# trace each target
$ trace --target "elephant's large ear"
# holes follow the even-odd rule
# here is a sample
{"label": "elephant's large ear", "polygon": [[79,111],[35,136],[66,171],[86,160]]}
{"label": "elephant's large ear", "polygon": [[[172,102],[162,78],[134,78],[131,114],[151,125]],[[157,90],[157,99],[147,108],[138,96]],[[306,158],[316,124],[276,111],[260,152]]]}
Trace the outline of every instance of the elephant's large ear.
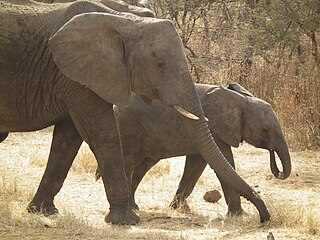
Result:
{"label": "elephant's large ear", "polygon": [[103,13],[85,13],[75,16],[70,20],[56,32],[49,42],[54,61],[63,74],[72,80],[80,83],[93,91],[102,98],[108,102],[122,106],[130,105],[130,86],[131,86],[127,64],[126,56],[125,41],[124,39],[132,29],[133,21],[124,17]]}
{"label": "elephant's large ear", "polygon": [[210,120],[208,124],[209,124],[210,130],[216,134],[226,143],[234,147],[238,147],[240,142],[242,141],[242,115],[243,111],[240,106],[238,100],[235,95],[239,95],[227,89],[223,88],[217,88],[207,93],[205,98],[203,102],[203,106],[205,114]]}

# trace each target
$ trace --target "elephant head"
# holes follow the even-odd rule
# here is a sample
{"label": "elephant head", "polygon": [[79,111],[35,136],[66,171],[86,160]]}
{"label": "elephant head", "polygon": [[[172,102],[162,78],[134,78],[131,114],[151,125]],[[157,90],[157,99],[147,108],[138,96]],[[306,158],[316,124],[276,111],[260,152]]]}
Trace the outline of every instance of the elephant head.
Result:
{"label": "elephant head", "polygon": [[[253,97],[249,92],[244,89],[240,90],[240,88],[235,89],[229,86],[231,90],[224,88],[216,88],[206,94],[204,109],[206,113],[209,113],[208,117],[211,119],[212,128],[221,139],[233,147],[238,147],[240,142],[245,141],[258,148],[266,149],[270,151],[270,165],[272,173],[276,178],[285,179],[290,176],[291,168],[291,161],[287,145],[278,120],[276,115],[270,104],[260,99]],[[283,172],[280,172],[275,161],[274,150],[279,157],[282,164]]]}
{"label": "elephant head", "polygon": [[207,124],[199,98],[189,72],[183,44],[171,21],[151,18],[145,18],[123,13],[116,15],[95,12],[81,14],[74,17],[58,30],[51,38],[49,42],[54,61],[63,74],[72,80],[84,85],[106,101],[121,106],[130,105],[130,92],[132,91],[150,99],[160,99],[164,104],[175,107],[178,111],[186,117],[184,121],[188,132],[203,157],[219,176],[238,192],[253,203],[259,211],[261,221],[269,220],[270,216],[264,203],[251,187],[235,172],[219,150],[214,141]]}
{"label": "elephant head", "polygon": [[[244,124],[242,132],[243,132],[243,139],[247,142],[257,147],[266,149],[270,151],[270,164],[271,170],[273,174],[276,178],[282,179],[286,179],[290,175],[291,171],[291,161],[289,152],[288,147],[286,142],[276,115],[270,104],[256,98],[248,98],[248,103],[246,112],[244,114],[244,122],[247,124]],[[282,164],[283,171],[280,172],[276,164],[275,160],[274,151],[276,152]]]}

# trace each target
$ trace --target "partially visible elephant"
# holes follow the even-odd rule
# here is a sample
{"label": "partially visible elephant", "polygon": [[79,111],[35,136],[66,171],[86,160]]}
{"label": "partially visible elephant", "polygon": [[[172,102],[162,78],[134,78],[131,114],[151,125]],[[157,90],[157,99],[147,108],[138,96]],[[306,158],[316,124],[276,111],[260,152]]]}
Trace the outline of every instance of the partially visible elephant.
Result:
{"label": "partially visible elephant", "polygon": [[[147,17],[154,17],[154,13],[150,10],[148,8],[144,8],[132,5],[130,5],[123,1],[119,0],[92,0],[90,1],[100,3],[106,6],[119,12],[129,12],[138,16]],[[56,3],[63,3],[74,2],[77,0],[54,0],[51,2]]]}
{"label": "partially visible elephant", "polygon": [[130,105],[131,90],[147,101],[151,99],[160,99],[165,105],[170,106],[184,116],[183,120],[186,130],[203,158],[232,189],[253,203],[259,212],[261,222],[269,220],[270,216],[265,204],[259,196],[234,170],[219,150],[209,130],[199,98],[189,72],[183,44],[172,23],[168,20],[137,16],[133,14],[118,12],[98,2],[80,1],[62,4],[43,4],[28,0],[0,0],[0,132],[3,137],[9,132],[32,131],[55,125],[51,149],[46,169],[34,198],[28,205],[28,211],[54,214],[58,211],[53,202],[55,195],[59,192],[82,141],[86,141],[96,157],[110,206],[110,210],[105,221],[117,224],[136,224],[140,218],[132,211],[130,203],[130,184],[125,174],[119,135],[112,105],[126,106]]}
{"label": "partially visible elephant", "polygon": [[[158,101],[154,101],[152,105],[146,105],[139,96],[132,96],[132,105],[127,108],[115,106],[114,111],[119,127],[125,162],[127,177],[133,181],[131,190],[134,207],[138,208],[134,201],[134,194],[141,180],[148,170],[162,159],[177,156],[187,155],[184,172],[174,199],[169,206],[177,208],[186,201],[207,164],[200,155],[194,143],[189,139],[181,117],[175,111]],[[201,84],[195,84],[206,116],[209,120],[208,124],[212,134],[218,146],[231,165],[235,168],[231,147],[238,147],[240,142],[245,141],[258,148],[270,150],[270,164],[273,175],[280,179],[286,179],[291,171],[291,160],[287,145],[275,113],[270,105],[266,102],[253,96],[246,90],[238,84],[230,84],[227,88]],[[228,207],[228,215],[237,215],[243,212],[240,201],[240,195],[234,192],[218,174]],[[278,170],[275,160],[274,151],[278,154],[282,164],[283,172]]]}

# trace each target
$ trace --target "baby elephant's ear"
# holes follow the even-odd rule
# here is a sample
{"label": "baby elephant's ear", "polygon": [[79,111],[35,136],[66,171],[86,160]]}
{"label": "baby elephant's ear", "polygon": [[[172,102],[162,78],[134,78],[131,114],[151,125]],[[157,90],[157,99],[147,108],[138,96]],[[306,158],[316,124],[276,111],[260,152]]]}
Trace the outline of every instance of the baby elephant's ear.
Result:
{"label": "baby elephant's ear", "polygon": [[[155,14],[150,10],[150,6],[148,3],[148,1],[143,1],[145,2],[141,3],[141,0],[139,3],[143,5],[145,8],[127,4],[127,3],[121,0],[100,0],[100,4],[101,3],[106,6],[119,12],[126,12],[131,13],[138,16],[145,17],[155,17]],[[147,3],[145,4],[142,3]]]}
{"label": "baby elephant's ear", "polygon": [[248,96],[253,97],[253,94],[251,93],[239,84],[237,83],[230,83],[227,88],[231,90],[235,91],[241,94],[247,95]]}
{"label": "baby elephant's ear", "polygon": [[64,75],[74,81],[86,86],[102,98],[108,102],[122,106],[130,105],[130,87],[131,86],[125,51],[125,45],[124,36],[128,36],[128,31],[132,30],[133,21],[122,16],[117,16],[105,13],[85,13],[75,16],[70,20],[56,32],[49,42],[50,47],[53,57],[55,63]]}
{"label": "baby elephant's ear", "polygon": [[210,130],[218,135],[223,141],[229,145],[237,148],[242,140],[242,110],[236,100],[240,100],[233,97],[238,95],[229,90],[224,88],[217,88],[212,91],[207,93],[203,105],[204,110],[205,114],[210,120],[208,123]]}

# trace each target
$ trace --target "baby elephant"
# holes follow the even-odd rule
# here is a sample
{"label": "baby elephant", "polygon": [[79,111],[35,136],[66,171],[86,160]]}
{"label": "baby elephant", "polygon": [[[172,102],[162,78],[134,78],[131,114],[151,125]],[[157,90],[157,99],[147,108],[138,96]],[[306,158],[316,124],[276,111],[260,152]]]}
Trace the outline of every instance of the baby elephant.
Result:
{"label": "baby elephant", "polygon": [[[185,169],[176,194],[170,206],[175,209],[185,203],[186,199],[191,193],[196,183],[206,166],[206,162],[202,158],[193,142],[189,139],[181,117],[174,109],[164,105],[159,101],[154,101],[151,105],[147,105],[139,96],[133,95],[132,104],[129,108],[113,107],[119,126],[125,162],[126,173],[131,186],[132,203],[134,208],[138,208],[134,200],[134,194],[141,180],[148,170],[162,159],[172,157],[186,155]],[[216,143],[231,165],[235,167],[231,146],[238,147],[240,142],[245,141],[259,148],[270,150],[270,165],[273,175],[282,180],[289,176],[291,169],[291,161],[287,145],[276,116],[270,104],[253,96],[238,84],[230,84],[227,88],[197,83],[196,87],[206,116],[209,120],[208,124]],[[243,213],[240,201],[240,195],[231,188],[223,181],[218,176],[223,190],[228,209],[228,215],[234,216]],[[274,150],[282,162],[283,173],[279,171],[275,162]]]}

